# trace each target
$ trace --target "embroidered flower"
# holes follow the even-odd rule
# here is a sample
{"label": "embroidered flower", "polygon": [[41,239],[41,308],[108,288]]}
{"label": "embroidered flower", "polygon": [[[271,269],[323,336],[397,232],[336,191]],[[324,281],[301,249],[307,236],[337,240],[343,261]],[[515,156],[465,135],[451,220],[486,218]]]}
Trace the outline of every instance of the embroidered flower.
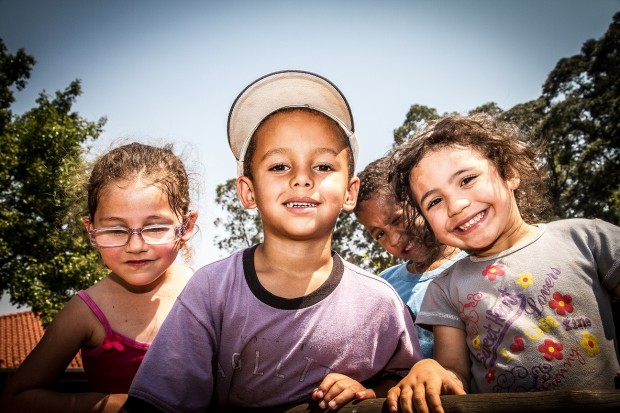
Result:
{"label": "embroidered flower", "polygon": [[562,350],[564,349],[562,344],[549,339],[545,339],[543,344],[539,345],[538,349],[543,354],[545,359],[549,361],[553,360],[554,358],[558,360],[562,360],[563,358]]}
{"label": "embroidered flower", "polygon": [[479,350],[481,342],[480,337],[478,334],[477,336],[472,339],[472,347],[477,350]]}
{"label": "embroidered flower", "polygon": [[493,383],[491,382],[495,381],[495,374],[496,372],[494,368],[492,368],[488,370],[485,376],[486,379],[488,383]]}
{"label": "embroidered flower", "polygon": [[111,338],[106,336],[104,339],[104,343],[102,344],[102,348],[106,350],[111,350],[109,349],[114,348],[119,351],[123,351],[124,347],[121,342],[120,343],[121,339],[118,335]]}
{"label": "embroidered flower", "polygon": [[580,342],[581,347],[585,349],[590,357],[592,357],[600,353],[600,350],[597,337],[593,335],[588,332],[583,332],[582,334],[583,338]]}
{"label": "embroidered flower", "polygon": [[547,333],[549,333],[552,329],[557,327],[560,323],[552,316],[550,315],[539,319],[539,325],[540,329]]}
{"label": "embroidered flower", "polygon": [[564,315],[568,312],[569,313],[573,313],[573,307],[570,303],[572,302],[572,296],[569,294],[563,295],[559,292],[555,292],[553,295],[553,300],[549,301],[549,305],[551,308],[556,310],[557,314]]}
{"label": "embroidered flower", "polygon": [[483,270],[482,275],[488,277],[489,281],[494,281],[498,276],[502,276],[506,273],[504,271],[504,267],[501,263],[496,265],[489,265]]}
{"label": "embroidered flower", "polygon": [[520,285],[524,288],[526,288],[530,285],[532,285],[534,281],[533,279],[533,275],[530,273],[520,273],[518,279],[514,282],[519,285]]}

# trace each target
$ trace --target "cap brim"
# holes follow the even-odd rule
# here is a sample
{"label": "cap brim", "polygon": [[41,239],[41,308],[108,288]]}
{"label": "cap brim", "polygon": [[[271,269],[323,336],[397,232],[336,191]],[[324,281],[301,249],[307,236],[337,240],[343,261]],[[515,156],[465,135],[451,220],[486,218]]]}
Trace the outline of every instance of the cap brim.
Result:
{"label": "cap brim", "polygon": [[238,164],[238,175],[243,175],[243,162],[251,137],[262,121],[271,114],[280,109],[294,107],[307,107],[323,113],[331,118],[341,126],[348,136],[355,164],[357,163],[358,145],[355,135],[353,117],[350,107],[345,97],[336,86],[324,77],[310,72],[295,70],[288,70],[268,74],[254,81],[243,90],[235,100],[231,108],[228,119],[228,136],[229,144]]}

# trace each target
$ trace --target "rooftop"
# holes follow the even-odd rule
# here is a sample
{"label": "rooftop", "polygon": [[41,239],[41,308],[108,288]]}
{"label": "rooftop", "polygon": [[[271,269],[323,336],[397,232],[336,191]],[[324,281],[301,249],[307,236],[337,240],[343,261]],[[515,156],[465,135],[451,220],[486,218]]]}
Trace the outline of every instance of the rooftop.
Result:
{"label": "rooftop", "polygon": [[[0,369],[17,369],[26,357],[35,346],[44,334],[44,330],[38,317],[31,311],[26,311],[0,316]],[[79,352],[74,358],[68,368],[82,368],[82,360]]]}

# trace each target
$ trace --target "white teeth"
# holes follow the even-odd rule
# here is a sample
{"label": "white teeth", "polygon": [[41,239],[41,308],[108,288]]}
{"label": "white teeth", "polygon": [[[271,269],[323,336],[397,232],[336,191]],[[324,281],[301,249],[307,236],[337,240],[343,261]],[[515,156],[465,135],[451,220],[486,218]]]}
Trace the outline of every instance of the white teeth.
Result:
{"label": "white teeth", "polygon": [[293,208],[305,208],[314,207],[315,205],[316,204],[304,203],[295,203],[291,202],[289,203],[285,203],[286,207]]}
{"label": "white teeth", "polygon": [[484,216],[485,214],[486,213],[482,212],[473,217],[473,218],[463,225],[459,226],[459,230],[465,231],[481,220]]}

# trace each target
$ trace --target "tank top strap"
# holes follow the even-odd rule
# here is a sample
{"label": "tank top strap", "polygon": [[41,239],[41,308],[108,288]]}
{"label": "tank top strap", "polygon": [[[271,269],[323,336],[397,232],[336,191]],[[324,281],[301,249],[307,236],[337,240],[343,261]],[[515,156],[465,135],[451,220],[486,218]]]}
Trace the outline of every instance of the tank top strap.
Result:
{"label": "tank top strap", "polygon": [[77,294],[87,305],[90,309],[96,316],[103,326],[105,331],[106,336],[111,337],[113,336],[113,331],[105,315],[102,311],[90,296],[83,290],[78,290]]}

